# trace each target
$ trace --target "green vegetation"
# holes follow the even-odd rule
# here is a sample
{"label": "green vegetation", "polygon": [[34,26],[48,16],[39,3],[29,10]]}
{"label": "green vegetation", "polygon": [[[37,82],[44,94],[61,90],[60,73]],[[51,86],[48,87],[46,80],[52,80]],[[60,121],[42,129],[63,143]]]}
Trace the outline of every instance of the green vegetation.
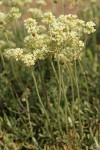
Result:
{"label": "green vegetation", "polygon": [[[52,0],[52,5],[58,8],[59,4],[62,12],[58,17],[51,11],[46,11],[46,1],[42,0],[34,0],[35,5],[31,9],[31,4],[32,0],[8,0],[2,0],[0,3],[0,74],[0,150],[100,150],[100,64],[100,12],[100,7],[97,0],[89,0],[85,3],[81,0],[70,0],[68,7],[74,8],[77,12],[77,16],[72,14],[66,15],[65,7],[67,1],[65,0],[57,1],[59,0]],[[85,7],[85,9],[80,9]]]}

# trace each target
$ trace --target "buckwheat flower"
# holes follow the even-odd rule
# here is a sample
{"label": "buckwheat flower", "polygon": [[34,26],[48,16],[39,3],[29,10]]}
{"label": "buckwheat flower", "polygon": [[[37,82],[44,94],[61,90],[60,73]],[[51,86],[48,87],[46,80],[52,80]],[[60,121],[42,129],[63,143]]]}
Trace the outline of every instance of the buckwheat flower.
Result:
{"label": "buckwheat flower", "polygon": [[10,15],[14,18],[16,19],[20,18],[21,14],[19,11],[19,9],[15,7],[14,7],[12,8],[11,9],[9,15]]}
{"label": "buckwheat flower", "polygon": [[57,45],[61,45],[64,41],[66,37],[66,34],[62,32],[63,33],[57,32],[59,33],[55,32],[57,33],[52,34],[52,39],[51,39],[53,43],[54,41]]}
{"label": "buckwheat flower", "polygon": [[34,35],[37,31],[37,28],[36,27],[37,23],[35,19],[30,18],[26,20],[25,19],[24,24],[27,30],[28,34],[30,34],[34,33]]}
{"label": "buckwheat flower", "polygon": [[21,56],[21,61],[28,67],[33,66],[35,64],[35,60],[36,60],[33,54],[32,53],[28,53]]}
{"label": "buckwheat flower", "polygon": [[73,20],[77,18],[77,15],[68,14],[67,17],[67,19],[72,20]]}
{"label": "buckwheat flower", "polygon": [[57,20],[60,22],[64,23],[65,25],[67,22],[67,15],[60,15]]}
{"label": "buckwheat flower", "polygon": [[37,24],[36,20],[31,18],[29,18],[25,20],[24,23],[24,24],[26,28],[27,29],[33,26],[36,26]]}
{"label": "buckwheat flower", "polygon": [[15,48],[17,49],[6,49],[4,53],[4,54],[9,60],[11,58],[16,60],[17,61],[20,59],[23,54],[23,49],[19,48]]}
{"label": "buckwheat flower", "polygon": [[84,47],[85,46],[83,41],[79,40],[78,43],[79,48],[81,51]]}
{"label": "buckwheat flower", "polygon": [[65,27],[63,23],[56,21],[52,24],[51,23],[50,30],[51,41],[56,42],[57,45],[59,45],[64,41],[66,37],[66,33],[64,31]]}
{"label": "buckwheat flower", "polygon": [[41,34],[43,35],[36,35],[34,38],[34,43],[36,48],[40,48],[44,45],[46,36],[44,35],[46,34]]}
{"label": "buckwheat flower", "polygon": [[57,62],[58,59],[60,63],[66,66],[67,63],[70,63],[75,60],[81,58],[83,50],[84,50],[84,41],[81,40],[82,38],[83,31],[89,34],[91,31],[91,33],[95,30],[94,28],[95,24],[92,22],[85,23],[83,20],[79,20],[76,15],[70,15],[72,14],[66,15],[61,15],[57,18],[50,12],[43,14],[42,21],[45,22],[41,25],[38,25],[37,21],[34,19],[30,18],[24,21],[27,32],[28,35],[27,35],[24,40],[26,49],[14,49],[6,51],[7,57],[12,58],[17,61],[21,61],[28,67],[35,65],[36,61],[39,60],[43,60],[50,57],[54,58]]}
{"label": "buckwheat flower", "polygon": [[64,65],[65,64],[67,60],[65,55],[62,53],[58,53],[60,54],[55,54],[55,57],[54,55],[56,62],[58,58],[59,61],[61,65],[62,63]]}
{"label": "buckwheat flower", "polygon": [[37,24],[36,20],[32,18],[29,18],[24,21],[24,26],[25,24],[26,29],[32,27],[32,26],[36,26]]}
{"label": "buckwheat flower", "polygon": [[27,36],[24,40],[26,46],[34,49],[38,49],[42,47],[43,47],[44,43],[46,40],[45,34],[40,35],[36,34],[35,36],[31,35]]}
{"label": "buckwheat flower", "polygon": [[47,24],[50,24],[55,21],[55,16],[50,12],[46,12],[48,13],[43,14],[43,20],[42,21]]}
{"label": "buckwheat flower", "polygon": [[44,45],[41,49],[37,49],[33,52],[34,56],[36,59],[37,60],[45,60],[43,59],[47,58],[48,54],[48,51]]}
{"label": "buckwheat flower", "polygon": [[85,25],[85,21],[78,19],[75,21],[77,22],[77,26],[78,28],[86,26]]}
{"label": "buckwheat flower", "polygon": [[26,47],[32,48],[34,44],[33,43],[33,36],[31,35],[27,35],[29,36],[25,37],[24,42]]}
{"label": "buckwheat flower", "polygon": [[77,39],[78,33],[74,31],[70,31],[69,33],[68,31],[69,38],[74,40],[76,37]]}
{"label": "buckwheat flower", "polygon": [[38,28],[38,34],[41,34],[45,32],[46,31],[46,27],[42,25],[39,25]]}
{"label": "buckwheat flower", "polygon": [[68,19],[67,22],[69,31],[74,30],[75,30],[76,27],[77,29],[77,24],[76,19],[72,18],[70,19],[66,18]]}
{"label": "buckwheat flower", "polygon": [[90,21],[91,22],[87,22],[84,29],[84,33],[88,33],[88,34],[92,33],[96,31],[96,29],[94,29],[94,25],[95,27],[96,25],[94,22]]}
{"label": "buckwheat flower", "polygon": [[35,36],[37,32],[37,28],[34,26],[33,26],[29,28],[28,27],[27,32],[29,34],[33,34],[31,35]]}
{"label": "buckwheat flower", "polygon": [[37,8],[31,8],[27,11],[29,12],[30,12],[30,13],[34,19],[41,19],[42,18],[42,14],[43,14],[41,10]]}
{"label": "buckwheat flower", "polygon": [[85,26],[85,21],[78,19],[76,19],[76,31],[80,34],[78,35],[82,35],[84,26]]}

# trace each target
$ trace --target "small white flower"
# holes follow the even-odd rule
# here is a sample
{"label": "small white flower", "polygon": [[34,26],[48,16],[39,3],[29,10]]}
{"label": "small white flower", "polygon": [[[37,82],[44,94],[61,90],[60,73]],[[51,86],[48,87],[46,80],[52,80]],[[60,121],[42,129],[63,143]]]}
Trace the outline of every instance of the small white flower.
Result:
{"label": "small white flower", "polygon": [[95,27],[96,25],[94,22],[90,21],[91,22],[87,22],[85,26],[84,33],[88,33],[88,34],[92,33],[96,31],[96,29],[94,29],[94,25]]}
{"label": "small white flower", "polygon": [[12,7],[9,14],[14,18],[16,19],[20,18],[21,14],[20,12],[19,14],[19,9],[15,7]]}
{"label": "small white flower", "polygon": [[47,24],[50,24],[55,21],[55,16],[50,12],[46,12],[48,13],[43,14],[43,20],[42,21]]}

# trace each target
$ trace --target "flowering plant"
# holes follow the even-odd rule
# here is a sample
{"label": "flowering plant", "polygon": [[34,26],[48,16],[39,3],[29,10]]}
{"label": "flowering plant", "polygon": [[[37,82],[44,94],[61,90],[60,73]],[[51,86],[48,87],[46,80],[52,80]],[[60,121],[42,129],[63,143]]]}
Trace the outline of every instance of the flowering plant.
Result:
{"label": "flowering plant", "polygon": [[20,48],[13,49],[9,49],[5,51],[7,58],[13,58],[17,61],[20,60],[26,64],[26,66],[30,66],[34,65],[37,60],[42,59],[49,58],[47,57],[54,58],[57,62],[57,58],[61,64],[64,64],[69,63],[76,59],[81,58],[81,54],[84,48],[84,41],[82,41],[82,35],[85,34],[89,34],[95,32],[94,26],[96,25],[91,21],[86,23],[85,22],[85,21],[78,19],[76,15],[70,15],[72,14],[66,15],[61,15],[57,18],[50,12],[46,12],[42,17],[42,21],[43,25],[38,25],[38,22],[34,19],[30,18],[24,21],[27,32],[28,35],[26,36],[24,40],[25,44],[25,48],[24,49]]}

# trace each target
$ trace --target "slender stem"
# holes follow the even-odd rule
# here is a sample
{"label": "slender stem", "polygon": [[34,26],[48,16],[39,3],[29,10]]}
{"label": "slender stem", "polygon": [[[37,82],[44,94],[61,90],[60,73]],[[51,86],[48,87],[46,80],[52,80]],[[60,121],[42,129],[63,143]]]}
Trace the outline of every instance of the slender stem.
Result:
{"label": "slender stem", "polygon": [[39,92],[36,79],[33,71],[32,70],[32,75],[34,82],[36,90],[36,91],[38,98],[39,101],[41,105],[46,116],[49,123],[49,117],[43,103],[41,98]]}
{"label": "slender stem", "polygon": [[58,101],[57,114],[58,121],[59,129],[62,135],[62,130],[61,125],[59,112],[60,108],[61,94],[61,74],[62,76],[61,71],[59,62],[58,53],[57,55],[57,59],[58,73],[59,80],[58,87]]}
{"label": "slender stem", "polygon": [[74,86],[73,81],[74,83],[73,78],[72,72],[69,66],[67,67],[70,77],[71,81],[71,85],[72,95],[72,114],[74,114],[74,109],[75,99],[74,96],[75,98],[74,93]]}
{"label": "slender stem", "polygon": [[81,139],[83,135],[82,124],[80,112],[81,109],[80,104],[81,102],[79,88],[77,75],[76,60],[75,59],[75,75],[76,85],[78,97],[78,115],[79,119],[80,131]]}
{"label": "slender stem", "polygon": [[[62,77],[62,86],[63,90],[62,90],[64,95],[65,103],[65,110],[66,108],[65,112],[67,119],[66,117],[66,122],[67,124],[68,114],[69,112],[69,115],[72,121],[71,126],[74,126],[74,118],[72,113],[71,112],[68,102],[68,100],[66,96],[65,84],[64,83],[63,74]],[[68,109],[68,113],[66,112]]]}
{"label": "slender stem", "polygon": [[[87,100],[89,100],[89,92],[87,80],[85,75],[84,74],[84,78],[86,86],[86,90],[87,96]],[[78,60],[80,67],[82,71],[83,72],[84,72],[83,68],[81,64],[80,60]]]}
{"label": "slender stem", "polygon": [[11,47],[9,41],[9,40],[6,33],[4,33],[6,40],[9,46],[10,49]]}
{"label": "slender stem", "polygon": [[[75,128],[74,123],[75,119],[74,114],[74,109],[75,101],[74,88],[74,82],[73,75],[71,74],[73,74],[70,67],[69,68],[70,65],[70,63],[68,67],[67,65],[67,67],[71,81],[71,85],[72,97],[72,113],[71,117],[72,115],[72,119],[74,128]],[[70,111],[70,115],[71,113]]]}
{"label": "slender stem", "polygon": [[27,99],[26,101],[27,113],[29,124],[30,126],[30,130],[32,134],[33,132],[31,121],[30,112],[29,103]]}
{"label": "slender stem", "polygon": [[51,66],[54,73],[55,77],[57,81],[58,83],[59,81],[58,76],[55,68],[52,60],[50,60]]}
{"label": "slender stem", "polygon": [[42,68],[40,63],[39,62],[38,60],[38,66],[40,74],[40,77],[41,83],[43,87],[45,99],[47,103],[47,107],[49,112],[50,112],[50,106],[49,102],[48,93],[47,86],[43,79],[42,72]]}
{"label": "slender stem", "polygon": [[27,99],[26,101],[27,113],[29,124],[30,128],[30,132],[32,136],[32,140],[34,144],[38,147],[38,144],[36,140],[33,136],[33,129],[31,121],[30,110],[29,103]]}
{"label": "slender stem", "polygon": [[65,117],[66,129],[66,133],[68,130],[68,112],[67,114],[68,107],[66,95],[66,92],[64,86],[63,75],[62,78],[62,85],[63,91],[65,102]]}
{"label": "slender stem", "polygon": [[[13,84],[10,83],[10,80],[9,82],[11,89],[11,90],[13,97],[15,100],[16,101],[15,97],[16,96],[18,102],[21,108],[24,109],[24,107],[20,100],[14,87]],[[14,95],[15,93],[15,96]]]}

